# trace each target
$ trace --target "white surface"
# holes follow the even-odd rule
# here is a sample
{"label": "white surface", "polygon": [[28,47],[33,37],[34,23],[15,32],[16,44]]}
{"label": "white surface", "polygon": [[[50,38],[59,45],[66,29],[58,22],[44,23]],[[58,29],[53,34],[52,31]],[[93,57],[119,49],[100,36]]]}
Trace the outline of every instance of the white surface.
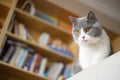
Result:
{"label": "white surface", "polygon": [[94,66],[90,68],[85,70],[78,73],[72,77],[66,80],[120,80],[120,51],[118,52],[113,55],[109,57],[99,64]]}

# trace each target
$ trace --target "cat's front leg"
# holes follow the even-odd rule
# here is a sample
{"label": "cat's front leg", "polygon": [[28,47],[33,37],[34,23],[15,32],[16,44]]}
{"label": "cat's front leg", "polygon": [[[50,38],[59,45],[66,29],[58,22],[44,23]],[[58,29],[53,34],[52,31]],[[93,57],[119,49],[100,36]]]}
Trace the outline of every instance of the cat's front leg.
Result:
{"label": "cat's front leg", "polygon": [[72,68],[72,75],[73,75],[83,70],[82,69],[82,68],[79,63],[79,60],[77,60],[74,64]]}

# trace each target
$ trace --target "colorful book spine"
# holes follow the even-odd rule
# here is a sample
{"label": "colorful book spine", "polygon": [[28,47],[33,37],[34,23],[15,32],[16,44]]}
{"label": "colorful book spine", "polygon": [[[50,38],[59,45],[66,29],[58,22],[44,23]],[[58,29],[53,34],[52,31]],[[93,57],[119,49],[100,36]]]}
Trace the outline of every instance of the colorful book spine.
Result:
{"label": "colorful book spine", "polygon": [[28,51],[24,49],[23,50],[19,58],[18,57],[17,67],[21,68],[23,63],[24,63],[26,57],[28,53]]}
{"label": "colorful book spine", "polygon": [[37,72],[39,65],[41,57],[42,56],[38,53],[36,53],[33,61],[31,65],[30,71],[33,72]]}
{"label": "colorful book spine", "polygon": [[24,64],[23,69],[29,71],[31,67],[32,61],[33,63],[34,55],[33,54],[29,54],[29,56],[27,60],[26,61],[25,66]]}

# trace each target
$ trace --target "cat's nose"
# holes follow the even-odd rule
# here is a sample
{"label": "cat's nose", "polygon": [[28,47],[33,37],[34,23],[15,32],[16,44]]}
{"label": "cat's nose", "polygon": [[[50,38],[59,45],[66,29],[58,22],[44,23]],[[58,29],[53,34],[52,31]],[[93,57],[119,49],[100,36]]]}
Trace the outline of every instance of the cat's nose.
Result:
{"label": "cat's nose", "polygon": [[86,36],[82,36],[83,40],[85,37]]}

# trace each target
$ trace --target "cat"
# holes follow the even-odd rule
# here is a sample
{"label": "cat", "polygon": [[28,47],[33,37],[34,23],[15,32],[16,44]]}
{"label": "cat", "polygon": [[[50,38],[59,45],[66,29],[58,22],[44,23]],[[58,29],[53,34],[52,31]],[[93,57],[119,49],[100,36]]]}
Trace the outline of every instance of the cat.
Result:
{"label": "cat", "polygon": [[72,34],[74,41],[78,44],[79,48],[79,56],[78,60],[73,67],[72,73],[74,74],[82,70],[88,69],[88,68],[93,66],[93,65],[97,64],[102,61],[106,58],[111,54],[112,54],[112,49],[109,37],[106,32],[102,27],[102,26],[100,22],[95,15],[94,12],[90,11],[89,11],[88,15],[86,17],[76,18],[75,18],[71,16],[69,16],[69,18],[71,22],[73,27],[72,28]]}

